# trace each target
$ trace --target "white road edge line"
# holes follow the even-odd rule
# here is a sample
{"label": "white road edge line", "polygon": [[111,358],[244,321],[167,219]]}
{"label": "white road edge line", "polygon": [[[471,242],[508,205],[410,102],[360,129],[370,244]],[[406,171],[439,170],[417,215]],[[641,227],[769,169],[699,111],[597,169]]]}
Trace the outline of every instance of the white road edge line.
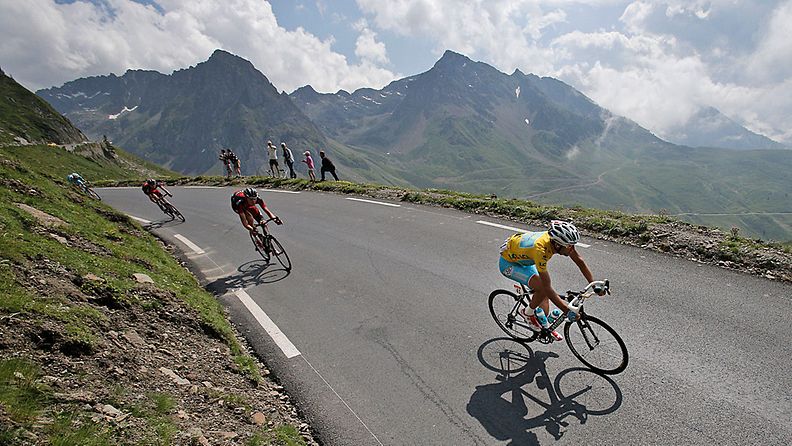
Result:
{"label": "white road edge line", "polygon": [[204,254],[205,252],[204,250],[188,239],[180,234],[175,234],[174,237],[181,241],[183,243],[189,248],[192,249],[195,254]]}
{"label": "white road edge line", "polygon": [[[529,232],[525,229],[518,228],[499,224],[485,221],[479,219],[476,223],[513,231],[520,232]],[[592,246],[587,244],[578,242],[576,245],[585,248],[591,247]]]}
{"label": "white road edge line", "polygon": [[283,352],[287,358],[293,358],[301,354],[286,336],[268,316],[242,288],[234,291],[239,299],[268,334]]}
{"label": "white road edge line", "polygon": [[287,193],[290,194],[298,194],[302,192],[298,191],[291,191],[285,190],[267,189],[262,189],[262,191],[269,192]]}
{"label": "white road edge line", "polygon": [[150,224],[151,222],[151,221],[144,219],[128,214],[127,215],[132,219],[144,224]]}
{"label": "white road edge line", "polygon": [[203,189],[210,188],[208,189],[220,188],[217,186],[184,186],[184,188],[199,189]]}
{"label": "white road edge line", "polygon": [[400,207],[402,206],[398,204],[386,203],[377,201],[362,199],[348,197],[345,199],[349,200],[362,202],[381,205],[385,206],[394,207]]}

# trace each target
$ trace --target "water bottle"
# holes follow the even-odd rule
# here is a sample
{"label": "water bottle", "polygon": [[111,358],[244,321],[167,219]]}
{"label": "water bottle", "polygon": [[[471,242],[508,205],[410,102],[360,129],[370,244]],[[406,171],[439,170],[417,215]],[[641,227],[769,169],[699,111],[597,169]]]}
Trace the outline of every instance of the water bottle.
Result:
{"label": "water bottle", "polygon": [[543,309],[541,307],[537,307],[534,311],[534,313],[542,328],[549,328],[550,325],[548,320]]}
{"label": "water bottle", "polygon": [[569,310],[567,313],[567,317],[570,322],[574,322],[577,318],[580,311],[580,308],[576,306],[571,305],[569,306]]}
{"label": "water bottle", "polygon": [[551,312],[551,313],[548,319],[549,319],[549,322],[552,326],[552,323],[556,321],[557,319],[563,315],[562,311],[556,308],[554,308]]}

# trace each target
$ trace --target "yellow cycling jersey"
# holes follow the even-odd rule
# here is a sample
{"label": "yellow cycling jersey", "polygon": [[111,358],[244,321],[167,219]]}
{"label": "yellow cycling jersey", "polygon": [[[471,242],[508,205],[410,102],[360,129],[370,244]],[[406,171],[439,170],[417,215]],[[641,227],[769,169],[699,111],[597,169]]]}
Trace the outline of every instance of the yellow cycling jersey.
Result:
{"label": "yellow cycling jersey", "polygon": [[525,233],[517,233],[508,238],[501,247],[501,255],[506,261],[526,266],[535,265],[538,272],[543,272],[547,271],[547,261],[555,254],[548,232],[527,232]]}

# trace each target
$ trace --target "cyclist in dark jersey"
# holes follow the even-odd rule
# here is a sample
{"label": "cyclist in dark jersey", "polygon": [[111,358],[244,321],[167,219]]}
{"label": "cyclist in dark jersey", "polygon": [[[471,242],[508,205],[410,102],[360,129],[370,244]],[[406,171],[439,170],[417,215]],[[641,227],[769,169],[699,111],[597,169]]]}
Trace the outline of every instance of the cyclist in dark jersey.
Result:
{"label": "cyclist in dark jersey", "polygon": [[268,217],[274,219],[276,224],[281,225],[282,221],[274,214],[270,211],[263,200],[258,196],[258,192],[253,188],[245,188],[247,189],[235,191],[232,195],[231,200],[232,210],[238,214],[243,226],[250,232],[254,234],[256,222],[261,222],[262,216],[257,207],[257,205],[266,213]]}

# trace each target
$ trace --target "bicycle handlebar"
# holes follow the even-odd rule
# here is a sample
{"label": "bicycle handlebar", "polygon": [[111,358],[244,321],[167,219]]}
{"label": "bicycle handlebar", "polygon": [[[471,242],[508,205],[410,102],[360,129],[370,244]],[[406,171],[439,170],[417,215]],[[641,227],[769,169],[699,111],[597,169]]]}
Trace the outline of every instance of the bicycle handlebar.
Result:
{"label": "bicycle handlebar", "polygon": [[599,295],[602,293],[607,294],[611,294],[609,289],[610,285],[608,279],[600,281],[594,281],[588,284],[583,290],[576,292],[569,290],[567,292],[567,300],[572,301],[576,297],[580,297],[584,300],[594,295]]}
{"label": "bicycle handlebar", "polygon": [[265,226],[268,222],[277,220],[281,222],[281,225],[283,221],[279,218],[281,217],[276,217],[274,218],[270,218],[264,221],[262,221],[258,222],[258,225],[263,226]]}

